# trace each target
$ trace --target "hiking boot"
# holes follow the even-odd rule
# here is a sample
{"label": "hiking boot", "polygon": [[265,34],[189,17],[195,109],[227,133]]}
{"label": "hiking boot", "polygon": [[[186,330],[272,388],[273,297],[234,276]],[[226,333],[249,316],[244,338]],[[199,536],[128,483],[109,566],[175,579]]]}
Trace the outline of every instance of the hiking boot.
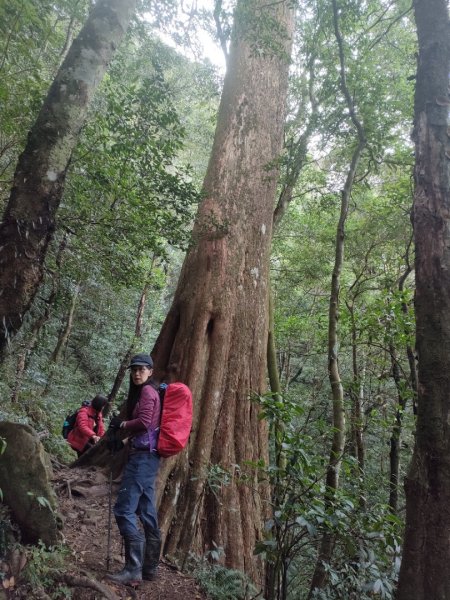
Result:
{"label": "hiking boot", "polygon": [[125,555],[125,565],[122,570],[115,574],[107,574],[106,577],[110,580],[116,583],[131,585],[138,585],[142,580],[142,568],[144,549],[144,542],[143,540],[124,537]]}
{"label": "hiking boot", "polygon": [[145,550],[142,572],[142,578],[148,581],[152,581],[156,579],[161,547],[161,539],[160,530],[149,527],[144,528],[146,541]]}

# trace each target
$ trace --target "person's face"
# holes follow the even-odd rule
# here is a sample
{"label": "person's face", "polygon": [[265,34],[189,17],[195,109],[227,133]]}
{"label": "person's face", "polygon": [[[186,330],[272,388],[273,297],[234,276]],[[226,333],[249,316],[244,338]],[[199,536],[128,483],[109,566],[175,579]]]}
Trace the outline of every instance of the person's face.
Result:
{"label": "person's face", "polygon": [[141,366],[135,366],[131,367],[131,375],[133,383],[137,385],[140,385],[146,382],[148,378],[152,375],[153,369],[149,368],[150,367],[139,365]]}

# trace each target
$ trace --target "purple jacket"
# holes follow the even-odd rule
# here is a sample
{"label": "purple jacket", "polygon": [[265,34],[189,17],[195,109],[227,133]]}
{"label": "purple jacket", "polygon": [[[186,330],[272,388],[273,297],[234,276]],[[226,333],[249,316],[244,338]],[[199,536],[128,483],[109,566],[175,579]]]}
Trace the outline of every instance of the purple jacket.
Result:
{"label": "purple jacket", "polygon": [[156,441],[156,437],[149,434],[159,428],[160,422],[160,399],[159,394],[152,385],[144,385],[141,391],[139,399],[133,411],[131,420],[126,421],[124,429],[132,434],[130,441],[131,447],[144,448],[149,448],[153,449]]}

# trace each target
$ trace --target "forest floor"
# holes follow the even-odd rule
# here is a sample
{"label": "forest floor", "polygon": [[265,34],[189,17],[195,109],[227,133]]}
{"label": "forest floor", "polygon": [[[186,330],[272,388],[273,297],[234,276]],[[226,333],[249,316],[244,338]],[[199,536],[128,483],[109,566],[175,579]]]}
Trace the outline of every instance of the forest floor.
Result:
{"label": "forest floor", "polygon": [[[109,502],[109,478],[103,470],[94,467],[84,468],[72,468],[60,466],[55,471],[53,483],[58,496],[59,511],[64,521],[63,535],[65,543],[70,552],[69,566],[62,579],[62,584],[71,588],[73,600],[98,600],[105,598],[112,600],[207,600],[208,596],[202,591],[193,578],[181,572],[165,561],[160,562],[157,581],[144,582],[135,589],[129,586],[117,585],[105,578],[107,571]],[[112,514],[111,524],[109,573],[118,572],[124,563],[121,539]],[[112,484],[112,506],[120,482],[115,480]]]}

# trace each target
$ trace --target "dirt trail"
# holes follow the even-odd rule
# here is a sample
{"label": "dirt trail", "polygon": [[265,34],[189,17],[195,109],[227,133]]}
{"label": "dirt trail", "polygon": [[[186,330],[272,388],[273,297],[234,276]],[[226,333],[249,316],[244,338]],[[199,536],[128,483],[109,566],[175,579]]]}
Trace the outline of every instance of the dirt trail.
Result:
{"label": "dirt trail", "polygon": [[[72,579],[72,585],[76,583],[76,578],[80,576],[86,585],[90,581],[104,587],[104,592],[87,587],[75,586],[73,600],[99,600],[104,597],[123,600],[131,598],[139,600],[206,600],[207,596],[203,593],[193,579],[183,574],[164,561],[160,564],[158,580],[151,582],[144,582],[135,590],[127,586],[116,585],[105,579],[108,536],[108,495],[109,483],[107,475],[101,469],[91,468],[72,468],[62,467],[55,470],[54,485],[58,495],[59,510],[64,520],[64,535],[66,543],[72,551],[73,561],[67,574],[67,580]],[[109,572],[116,572],[122,568],[123,563],[121,539],[112,516]],[[113,504],[119,482],[113,484]]]}

